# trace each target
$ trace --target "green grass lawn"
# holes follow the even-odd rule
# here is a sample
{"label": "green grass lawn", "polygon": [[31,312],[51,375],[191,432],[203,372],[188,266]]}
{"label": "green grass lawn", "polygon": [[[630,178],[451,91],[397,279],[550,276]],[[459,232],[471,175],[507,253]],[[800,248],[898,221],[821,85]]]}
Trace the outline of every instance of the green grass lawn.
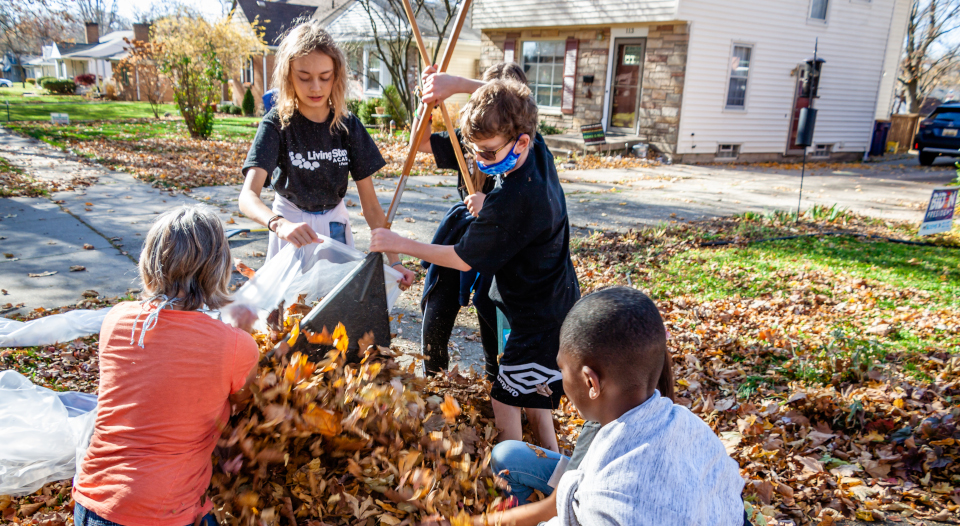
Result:
{"label": "green grass lawn", "polygon": [[[148,138],[181,138],[189,136],[185,124],[177,113],[175,117],[156,120],[151,118],[132,121],[105,122],[63,125],[53,125],[48,123],[16,122],[7,125],[8,128],[60,147],[66,146],[64,141],[72,139],[82,141],[101,139],[134,140]],[[219,140],[251,140],[255,134],[260,117],[242,117],[218,115],[215,121],[212,139]]]}
{"label": "green grass lawn", "polygon": [[[67,113],[72,121],[132,119],[150,118],[154,116],[149,104],[145,102],[123,102],[119,101],[101,102],[93,102],[77,97],[77,102],[46,102],[38,104],[29,103],[10,103],[9,108],[9,120],[14,122],[21,121],[50,121],[51,113]],[[171,104],[161,105],[160,116],[167,112],[177,114],[177,108]],[[8,118],[7,107],[0,103],[0,122],[6,122]]]}
{"label": "green grass lawn", "polygon": [[31,103],[68,102],[80,102],[85,100],[81,95],[61,95],[51,93],[41,87],[37,87],[28,83],[25,88],[19,83],[14,83],[13,87],[5,88],[7,87],[0,88],[0,105],[8,101],[12,104],[19,103]]}
{"label": "green grass lawn", "polygon": [[[753,297],[778,291],[789,291],[792,287],[790,283],[777,277],[779,271],[793,272],[811,270],[826,270],[843,273],[857,278],[876,281],[899,289],[912,288],[928,292],[933,306],[960,308],[960,248],[918,246],[879,241],[871,241],[845,236],[841,237],[804,238],[760,243],[739,247],[694,249],[677,255],[650,280],[651,291],[657,294],[669,293],[675,295],[691,294],[702,300],[711,300],[734,296]],[[825,289],[818,292],[832,297],[832,290]]]}

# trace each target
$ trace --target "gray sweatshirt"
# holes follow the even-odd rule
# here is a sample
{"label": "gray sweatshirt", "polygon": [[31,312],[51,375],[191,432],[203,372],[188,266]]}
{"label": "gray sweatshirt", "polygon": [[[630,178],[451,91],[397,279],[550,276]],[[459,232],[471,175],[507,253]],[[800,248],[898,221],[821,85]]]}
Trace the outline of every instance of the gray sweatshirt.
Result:
{"label": "gray sweatshirt", "polygon": [[601,428],[578,469],[564,473],[556,490],[558,515],[547,526],[655,525],[660,526],[742,526],[744,514],[741,493],[744,486],[737,463],[728,456],[720,440],[703,421],[683,406],[676,405],[656,392],[649,400]]}

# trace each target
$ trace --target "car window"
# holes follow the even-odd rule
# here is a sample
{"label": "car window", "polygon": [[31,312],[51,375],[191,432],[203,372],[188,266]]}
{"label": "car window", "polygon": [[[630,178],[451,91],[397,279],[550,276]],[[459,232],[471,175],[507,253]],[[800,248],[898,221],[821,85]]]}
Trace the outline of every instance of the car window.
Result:
{"label": "car window", "polygon": [[937,110],[930,116],[934,121],[950,126],[955,126],[960,127],[960,109],[951,109],[947,110]]}

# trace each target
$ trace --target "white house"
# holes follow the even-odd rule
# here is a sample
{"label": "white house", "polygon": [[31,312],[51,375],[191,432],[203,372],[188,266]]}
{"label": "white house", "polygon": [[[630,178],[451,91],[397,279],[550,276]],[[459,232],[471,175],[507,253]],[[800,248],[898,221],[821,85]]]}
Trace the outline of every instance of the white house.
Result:
{"label": "white house", "polygon": [[100,37],[98,23],[86,23],[86,44],[52,42],[42,46],[42,56],[25,63],[31,77],[36,78],[51,76],[61,79],[72,79],[81,74],[95,74],[100,82],[109,82],[113,74],[113,63],[126,53],[124,49],[127,45],[124,39],[135,39],[135,31],[114,31]]}
{"label": "white house", "polygon": [[481,68],[503,59],[518,61],[526,71],[545,121],[575,134],[585,124],[601,123],[609,136],[618,136],[626,142],[647,142],[674,159],[688,162],[723,160],[775,160],[798,155],[804,150],[794,144],[799,110],[811,102],[799,95],[800,64],[812,56],[818,40],[818,57],[824,59],[818,99],[813,102],[819,113],[811,153],[828,158],[857,158],[869,149],[875,120],[889,118],[911,0],[747,0],[735,3],[712,0],[652,0],[641,3],[582,0],[476,0],[472,24],[483,33]]}

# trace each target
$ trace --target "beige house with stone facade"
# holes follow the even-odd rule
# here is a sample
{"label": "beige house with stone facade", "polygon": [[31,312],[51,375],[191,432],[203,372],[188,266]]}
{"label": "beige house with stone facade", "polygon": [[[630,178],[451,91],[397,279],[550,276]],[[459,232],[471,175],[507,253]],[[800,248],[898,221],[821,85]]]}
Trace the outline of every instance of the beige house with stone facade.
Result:
{"label": "beige house with stone facade", "polygon": [[875,121],[889,118],[910,0],[744,0],[734,3],[718,0],[476,0],[473,10],[473,27],[481,31],[481,70],[500,60],[514,60],[524,67],[539,105],[542,120],[567,132],[567,141],[574,141],[582,125],[602,123],[609,139],[629,143],[645,142],[675,161],[774,160],[800,155],[804,151],[795,143],[799,110],[812,102],[799,93],[799,65],[813,54],[815,42],[819,41],[819,57],[825,59],[818,96],[813,102],[820,112],[810,154],[824,158],[857,158],[869,149]]}

